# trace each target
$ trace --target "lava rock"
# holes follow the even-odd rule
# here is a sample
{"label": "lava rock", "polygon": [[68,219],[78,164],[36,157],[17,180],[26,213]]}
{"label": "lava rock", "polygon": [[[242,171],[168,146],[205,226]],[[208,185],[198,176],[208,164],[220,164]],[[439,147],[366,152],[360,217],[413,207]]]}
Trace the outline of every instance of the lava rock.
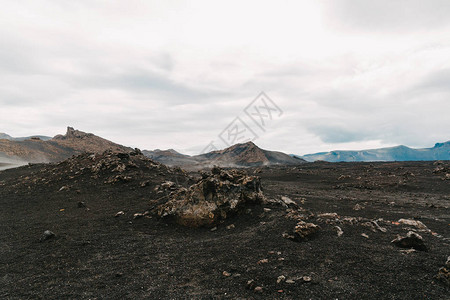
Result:
{"label": "lava rock", "polygon": [[397,246],[403,248],[412,248],[419,251],[426,251],[428,250],[423,240],[422,236],[412,231],[409,231],[406,236],[402,237],[400,236],[395,239],[390,243],[392,243]]}
{"label": "lava rock", "polygon": [[317,225],[312,223],[307,223],[303,221],[299,221],[295,227],[293,231],[294,240],[300,241],[312,238],[320,229],[321,228]]}
{"label": "lava rock", "polygon": [[42,242],[50,239],[55,237],[56,235],[52,231],[48,230],[45,230],[43,234],[41,238],[40,237],[40,242]]}
{"label": "lava rock", "polygon": [[236,213],[242,208],[251,203],[262,203],[264,198],[261,188],[260,178],[256,176],[249,176],[243,171],[234,170],[226,171],[216,167],[212,169],[210,176],[201,179],[187,189],[181,188],[171,193],[167,202],[162,204],[157,207],[157,212],[160,217],[165,218],[173,218],[178,224],[189,227],[216,226],[220,220],[225,219],[231,215]]}

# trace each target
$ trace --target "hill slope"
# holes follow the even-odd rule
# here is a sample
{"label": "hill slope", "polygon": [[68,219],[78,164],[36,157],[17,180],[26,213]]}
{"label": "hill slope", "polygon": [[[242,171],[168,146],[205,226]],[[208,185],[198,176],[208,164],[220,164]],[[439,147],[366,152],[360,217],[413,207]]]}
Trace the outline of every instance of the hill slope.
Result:
{"label": "hill slope", "polygon": [[76,154],[80,154],[84,152],[89,152],[98,153],[106,150],[110,150],[114,152],[131,151],[132,149],[112,142],[90,133],[87,133],[68,127],[65,135],[58,135],[51,139],[46,141],[39,138],[33,138],[24,140],[4,139],[0,139],[0,163],[8,163],[11,161],[26,163],[31,162],[35,163],[42,162],[55,162],[63,160]]}
{"label": "hill slope", "polygon": [[264,150],[260,148],[252,142],[249,142],[241,144],[237,144],[225,149],[194,156],[183,155],[171,149],[167,150],[142,151],[145,155],[159,162],[173,166],[182,166],[188,168],[202,168],[216,165],[224,167],[246,167],[255,166],[278,165],[297,165],[305,162],[306,161],[300,158],[296,158],[281,152]]}
{"label": "hill slope", "polygon": [[356,151],[332,151],[305,155],[300,157],[308,161],[314,161],[321,160],[331,162],[371,161],[421,161],[444,160],[450,160],[450,141],[443,143],[436,143],[434,147],[430,148],[415,149],[404,146],[400,146],[376,149]]}

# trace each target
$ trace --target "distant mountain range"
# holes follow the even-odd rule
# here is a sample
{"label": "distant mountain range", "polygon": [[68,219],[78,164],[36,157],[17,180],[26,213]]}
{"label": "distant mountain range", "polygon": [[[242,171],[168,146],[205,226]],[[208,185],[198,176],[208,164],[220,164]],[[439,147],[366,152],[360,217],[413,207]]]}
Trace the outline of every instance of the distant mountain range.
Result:
{"label": "distant mountain range", "polygon": [[[450,160],[450,141],[443,143],[438,143],[432,148],[415,149],[404,146],[356,151],[336,151],[308,154],[303,156],[289,155],[281,152],[265,150],[260,148],[252,142],[237,144],[225,149],[194,156],[184,155],[172,149],[164,150],[142,150],[143,154],[154,160],[170,166],[178,166],[188,169],[200,169],[216,165],[224,167],[240,167],[286,165],[296,165],[319,160],[331,162],[385,161],[443,160]],[[109,150],[116,152],[131,152],[132,148],[120,145],[90,133],[85,133],[68,126],[66,135],[58,135],[52,138],[44,136],[34,136],[19,138],[14,138],[7,134],[0,132],[0,170],[11,167],[29,163],[50,162],[57,162],[82,152],[99,153]]]}
{"label": "distant mountain range", "polygon": [[[100,153],[109,150],[116,152],[129,152],[134,149],[117,144],[97,136],[91,133],[87,133],[68,127],[65,135],[58,135],[52,138],[36,136],[25,138],[13,138],[5,133],[0,136],[0,169],[7,168],[13,166],[22,165],[30,162],[34,163],[45,162],[57,162],[77,154],[85,152]],[[284,153],[261,149],[251,142],[235,145],[226,149],[195,156],[184,155],[172,149],[166,150],[143,150],[143,154],[152,159],[170,166],[179,166],[191,169],[199,169],[216,165],[224,167],[240,167],[274,165],[297,165],[306,162],[302,159],[293,157]]]}
{"label": "distant mountain range", "polygon": [[444,160],[450,160],[450,141],[443,143],[436,143],[434,147],[430,148],[426,148],[416,149],[405,146],[400,146],[367,150],[353,151],[336,151],[324,152],[313,154],[309,154],[301,156],[293,156],[302,158],[309,162],[321,160],[331,162],[353,162],[376,161],[421,161]]}
{"label": "distant mountain range", "polygon": [[301,158],[293,157],[281,152],[272,151],[261,149],[252,142],[246,142],[248,143],[237,144],[223,150],[214,151],[204,154],[194,156],[190,156],[179,153],[172,149],[166,150],[142,151],[145,155],[157,161],[167,165],[188,167],[195,168],[202,168],[217,165],[224,167],[244,167],[257,166],[280,165],[297,165],[307,162]]}
{"label": "distant mountain range", "polygon": [[22,141],[32,139],[38,139],[46,141],[51,139],[51,137],[45,136],[37,135],[26,137],[12,137],[9,135],[5,133],[1,133],[0,131],[0,140],[3,139],[14,141]]}

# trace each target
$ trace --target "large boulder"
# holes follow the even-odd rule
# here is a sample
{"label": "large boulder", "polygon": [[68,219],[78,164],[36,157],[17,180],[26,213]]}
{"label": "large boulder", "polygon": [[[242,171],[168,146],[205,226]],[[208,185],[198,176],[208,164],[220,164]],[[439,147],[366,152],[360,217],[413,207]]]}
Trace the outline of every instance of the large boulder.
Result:
{"label": "large boulder", "polygon": [[244,171],[232,170],[227,171],[216,167],[208,174],[203,174],[202,179],[188,188],[181,188],[171,193],[168,201],[158,206],[157,210],[159,216],[165,218],[173,218],[178,224],[190,227],[215,226],[219,220],[224,219],[231,215],[236,213],[242,208],[251,203],[262,203],[264,197],[261,188],[260,178],[256,176],[248,176]]}

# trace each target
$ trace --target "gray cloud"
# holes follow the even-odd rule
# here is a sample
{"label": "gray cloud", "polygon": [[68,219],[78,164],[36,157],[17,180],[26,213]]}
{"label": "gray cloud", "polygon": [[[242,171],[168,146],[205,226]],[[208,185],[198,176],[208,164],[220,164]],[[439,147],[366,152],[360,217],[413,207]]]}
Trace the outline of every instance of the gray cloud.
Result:
{"label": "gray cloud", "polygon": [[450,2],[445,0],[430,0],[426,1],[418,0],[379,0],[375,1],[367,0],[360,0],[356,1],[350,0],[330,0],[325,2],[327,5],[326,10],[331,18],[332,24],[339,26],[351,31],[366,30],[393,33],[398,31],[405,32],[412,32],[418,30],[432,30],[450,24]]}

